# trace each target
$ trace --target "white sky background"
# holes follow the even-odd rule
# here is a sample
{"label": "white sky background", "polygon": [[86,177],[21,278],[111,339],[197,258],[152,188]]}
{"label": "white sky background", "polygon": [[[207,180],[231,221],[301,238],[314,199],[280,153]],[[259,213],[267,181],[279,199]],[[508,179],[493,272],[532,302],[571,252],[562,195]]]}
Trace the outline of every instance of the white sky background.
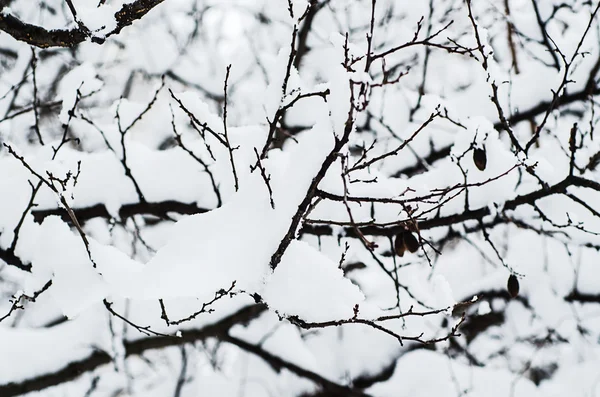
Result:
{"label": "white sky background", "polygon": [[[39,103],[58,101],[52,111],[37,115],[44,145],[40,145],[32,128],[36,121],[34,112],[12,115],[33,102],[31,48],[0,32],[0,83],[0,142],[11,146],[38,174],[62,177],[81,169],[76,185],[70,180],[61,194],[74,210],[102,205],[114,221],[97,217],[82,226],[89,241],[89,253],[77,230],[55,215],[36,223],[31,213],[24,218],[14,254],[33,267],[29,273],[0,261],[0,318],[11,309],[11,295],[32,294],[52,279],[51,288],[0,323],[0,387],[51,373],[101,350],[114,360],[70,382],[30,395],[83,396],[96,376],[100,377],[92,395],[107,396],[119,389],[128,396],[172,396],[180,376],[184,353],[188,380],[180,395],[259,396],[300,394],[315,391],[315,384],[286,370],[278,372],[261,359],[232,344],[214,341],[158,350],[123,359],[124,345],[147,337],[107,312],[103,299],[133,322],[168,335],[203,328],[253,304],[252,294],[259,294],[269,309],[247,324],[234,326],[229,334],[339,384],[381,372],[395,362],[389,377],[364,390],[372,396],[588,396],[600,392],[598,302],[585,305],[565,299],[574,290],[595,296],[600,295],[598,190],[569,187],[592,210],[558,194],[535,203],[551,221],[541,219],[530,205],[507,213],[532,228],[503,225],[487,229],[493,248],[482,233],[469,233],[476,220],[452,226],[457,237],[441,248],[441,256],[427,245],[402,257],[391,257],[389,238],[365,236],[379,245],[371,254],[357,238],[345,238],[342,226],[334,226],[332,235],[318,238],[307,233],[290,244],[275,272],[268,266],[316,174],[345,129],[350,101],[349,80],[380,82],[382,62],[375,62],[368,77],[362,57],[351,72],[343,68],[345,31],[351,31],[348,53],[360,58],[365,53],[371,1],[333,1],[317,14],[300,69],[291,68],[286,92],[282,94],[293,24],[285,2],[168,0],[103,44],[83,43],[74,51],[37,51],[36,77]],[[488,72],[474,58],[433,49],[429,55],[424,96],[419,99],[425,49],[416,45],[387,56],[385,66],[411,71],[396,84],[371,89],[368,110],[358,114],[345,154],[353,147],[374,145],[367,158],[380,156],[407,140],[440,105],[454,122],[437,118],[397,155],[350,174],[348,196],[410,199],[462,183],[467,172],[469,209],[489,208],[493,215],[510,199],[540,189],[539,181],[524,170],[535,164],[535,174],[551,187],[569,174],[569,132],[576,121],[582,134],[576,160],[577,176],[600,183],[590,160],[598,151],[596,102],[573,104],[571,112],[550,114],[538,144],[527,155],[515,153],[506,133],[495,129],[499,114],[490,100],[490,81],[498,81],[501,104],[510,115],[549,100],[563,78],[564,67],[554,68],[546,47],[532,42],[540,39],[531,2],[513,0],[510,20],[523,35],[515,35],[519,73],[512,68],[502,7],[494,2],[475,2],[473,7],[489,59]],[[444,337],[458,320],[449,314],[454,303],[468,300],[480,295],[469,316],[499,315],[502,319],[469,340],[469,332],[426,351],[366,325],[355,324],[305,331],[282,317],[311,322],[350,320],[359,304],[359,318],[370,319],[407,311],[450,310],[429,316],[415,316],[380,323],[393,333],[427,339]],[[5,147],[0,152],[0,249],[8,250],[36,179]],[[389,22],[374,31],[375,54],[411,40],[420,17],[429,18],[429,2],[377,1],[376,20],[391,14]],[[573,54],[590,18],[590,5],[574,0],[546,28],[568,61]],[[154,222],[140,215],[121,220],[119,210],[140,200],[121,163],[123,155],[148,203],[176,201],[211,211]],[[326,103],[318,96],[301,100],[285,115],[285,126],[303,129],[261,162],[269,177],[274,209],[260,169],[252,169],[268,135],[268,120],[298,95],[330,90]],[[450,37],[466,47],[477,45],[465,7],[461,1],[435,0],[432,31],[454,21],[439,39]],[[569,74],[568,93],[581,91],[599,58],[599,18],[595,19]],[[24,20],[51,28],[75,27],[65,3],[48,1],[54,13],[16,0],[9,10]],[[236,193],[229,151],[209,132],[201,139],[168,89],[203,123],[223,137],[223,84],[227,65],[231,65],[228,89],[227,128],[239,185]],[[355,223],[389,224],[410,218],[401,204],[349,204]],[[83,23],[99,38],[112,30],[113,15],[126,1],[109,2],[98,10],[82,0],[74,1]],[[211,312],[176,326],[166,326],[157,300],[162,298],[171,319],[185,318],[235,281],[235,296],[218,299]],[[441,207],[430,201],[421,201],[416,209],[422,220],[460,213],[466,208],[464,192]],[[347,207],[338,201],[322,200],[312,209],[308,219],[349,222]],[[432,163],[421,174],[394,176],[434,150],[449,146],[451,155]],[[345,193],[338,156],[318,187],[337,196]],[[35,197],[36,211],[60,208],[60,198],[44,185]],[[502,299],[510,272],[520,275],[520,300]],[[472,161],[472,146],[486,147],[488,166],[481,172]],[[435,245],[450,231],[447,227],[422,230],[420,235]],[[532,136],[528,121],[513,125],[516,138],[524,145]],[[68,143],[55,154],[66,123],[79,144]],[[153,107],[122,136],[122,130],[132,124],[158,91]],[[362,268],[346,273],[338,265],[343,254],[345,264],[363,264]],[[541,15],[551,15],[553,0],[539,1]],[[304,12],[305,0],[292,2],[296,19]],[[534,370],[551,374],[536,386]],[[185,149],[175,143],[172,122],[181,136]],[[398,279],[399,291],[386,271]]]}

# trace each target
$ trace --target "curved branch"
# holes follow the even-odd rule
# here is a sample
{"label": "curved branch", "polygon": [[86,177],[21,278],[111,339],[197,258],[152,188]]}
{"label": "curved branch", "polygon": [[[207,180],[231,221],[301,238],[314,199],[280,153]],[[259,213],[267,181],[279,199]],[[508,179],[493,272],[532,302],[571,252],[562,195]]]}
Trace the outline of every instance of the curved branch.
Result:
{"label": "curved branch", "polygon": [[309,51],[309,47],[307,44],[308,35],[312,28],[312,25],[315,18],[316,14],[330,2],[330,0],[325,0],[318,4],[318,0],[310,0],[309,5],[309,9],[306,15],[302,26],[299,31],[298,38],[298,44],[296,56],[294,59],[294,68],[299,69],[303,58]]}
{"label": "curved branch", "polygon": [[[559,182],[547,188],[542,188],[506,201],[502,207],[502,211],[513,210],[522,205],[529,204],[533,204],[538,200],[556,194],[564,194],[569,186],[573,186],[589,188],[600,192],[600,183],[583,178],[570,175]],[[418,226],[419,230],[424,230],[456,224],[471,220],[477,220],[492,214],[488,206],[466,211],[446,216],[442,216],[418,221]],[[367,226],[359,228],[361,234],[374,236],[393,236],[406,229],[404,225],[399,224],[391,227],[375,226]],[[322,235],[333,235],[333,228],[328,225],[321,225],[305,224],[300,233],[322,236]],[[343,235],[347,237],[358,237],[356,230],[352,227],[343,227]]]}
{"label": "curved branch", "polygon": [[[165,218],[168,213],[191,214],[208,212],[209,209],[197,207],[195,203],[190,204],[171,200],[162,202],[124,204],[119,211],[119,216],[124,219],[140,214],[148,214]],[[569,186],[585,187],[600,191],[600,183],[576,176],[568,176],[567,178],[548,188],[541,188],[530,193],[518,196],[504,203],[503,210],[513,210],[522,205],[533,203],[540,199],[551,195],[564,193]],[[491,214],[490,210],[487,206],[480,208],[442,217],[438,217],[419,221],[418,226],[420,230],[424,230],[461,223],[466,221],[480,219]],[[102,203],[94,206],[82,208],[73,208],[76,217],[82,223],[90,219],[99,217],[108,219],[112,217]],[[392,236],[405,229],[403,225],[392,227],[367,226],[358,229],[365,235],[382,236]],[[64,221],[69,222],[70,218],[64,209],[60,208],[33,210],[32,214],[36,222],[42,222],[45,217],[52,215],[57,215],[62,217]],[[301,228],[301,233],[321,236],[326,235],[332,235],[333,229],[327,225],[318,225],[306,224]],[[356,237],[356,231],[351,227],[345,227],[344,232],[347,237]],[[0,259],[12,259],[7,256],[0,250]],[[328,195],[330,199],[336,195]]]}
{"label": "curved branch", "polygon": [[[559,97],[554,101],[549,100],[540,102],[536,105],[528,109],[517,112],[507,118],[508,125],[512,126],[524,121],[531,120],[538,116],[571,104],[584,101],[593,96],[600,94],[600,86],[596,86],[592,76],[596,74],[593,69],[587,84],[582,90],[571,93],[565,93]],[[422,159],[429,164],[441,159],[445,158],[449,155],[452,145],[448,145],[432,151]],[[400,177],[401,175],[412,176],[425,171],[423,165],[418,163],[404,168],[395,172],[391,177]],[[500,122],[496,122],[493,127],[499,131],[503,131],[506,127]],[[594,67],[594,69],[600,68],[600,57]]]}
{"label": "curved branch", "polygon": [[[141,202],[122,205],[118,212],[120,219],[124,220],[135,215],[153,215],[162,218],[168,218],[168,213],[174,213],[188,215],[203,213],[208,212],[208,209],[199,207],[194,203],[185,203],[173,200],[168,200],[160,202]],[[98,218],[110,219],[112,217],[104,204],[97,204],[92,206],[72,209],[78,219],[82,224],[91,219]],[[40,223],[47,217],[53,215],[60,216],[66,223],[71,221],[65,209],[60,208],[40,209],[33,210],[32,214],[36,222]]]}
{"label": "curved branch", "polygon": [[[132,217],[135,215],[152,215],[164,219],[170,219],[168,215],[170,213],[190,215],[208,212],[209,209],[199,207],[194,203],[185,203],[173,200],[158,202],[143,202],[127,204],[122,205],[118,211],[119,219],[124,220]],[[72,209],[73,213],[78,221],[82,224],[91,219],[98,218],[111,219],[113,217],[104,204],[97,204],[92,206]],[[63,221],[72,224],[71,217],[65,208],[59,207],[58,208],[40,209],[32,210],[31,213],[35,222],[41,223],[46,217],[54,215],[61,217]],[[24,261],[16,255],[14,249],[4,249],[0,247],[0,259],[6,263],[25,271],[30,272],[32,265]]]}
{"label": "curved branch", "polygon": [[46,29],[42,27],[24,22],[10,14],[0,11],[0,30],[4,31],[16,39],[41,48],[58,47],[73,47],[90,38],[92,42],[99,44],[104,42],[106,37],[117,34],[125,27],[130,25],[136,20],[140,19],[156,6],[165,0],[138,0],[129,4],[124,4],[122,8],[114,15],[117,25],[115,29],[107,34],[103,37],[94,37],[85,27],[81,26],[70,29]]}
{"label": "curved branch", "polygon": [[249,353],[256,355],[262,359],[278,372],[284,368],[300,377],[308,379],[312,381],[318,385],[331,396],[345,396],[368,397],[371,396],[359,390],[336,383],[327,379],[320,375],[281,358],[265,350],[260,346],[249,343],[241,339],[236,338],[230,335],[226,335],[222,340],[232,344]]}
{"label": "curved branch", "polygon": [[[264,305],[257,304],[251,306],[247,306],[215,323],[200,329],[182,331],[181,337],[150,337],[124,343],[125,356],[140,355],[149,350],[181,345],[198,341],[211,337],[225,337],[229,329],[236,324],[244,324],[257,317],[267,309]],[[0,396],[7,397],[16,396],[34,391],[38,391],[76,379],[84,373],[89,372],[103,365],[110,363],[112,359],[106,352],[96,351],[81,361],[72,362],[60,370],[53,372],[36,376],[17,383],[11,383],[0,385]]]}
{"label": "curved branch", "polygon": [[0,248],[0,260],[1,260],[8,264],[16,267],[20,269],[25,271],[30,272],[32,265],[28,263],[23,262],[16,254],[15,256],[14,250],[8,249],[4,249]]}

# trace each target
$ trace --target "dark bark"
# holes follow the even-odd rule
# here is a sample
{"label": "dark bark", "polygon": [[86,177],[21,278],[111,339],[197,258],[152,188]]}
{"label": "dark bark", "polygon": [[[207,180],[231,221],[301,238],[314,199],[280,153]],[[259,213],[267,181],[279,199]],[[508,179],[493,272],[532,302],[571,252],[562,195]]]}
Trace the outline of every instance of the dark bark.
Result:
{"label": "dark bark", "polygon": [[108,33],[104,38],[100,37],[94,37],[90,31],[82,25],[71,29],[52,29],[48,30],[43,27],[24,22],[12,15],[0,12],[0,30],[4,31],[17,40],[22,41],[34,46],[42,48],[55,47],[73,47],[85,41],[89,38],[95,43],[102,44],[105,38],[115,34],[119,34],[123,28],[130,25],[136,20],[140,19],[156,6],[165,0],[137,0],[136,2],[124,5],[115,15],[117,26],[114,30]]}

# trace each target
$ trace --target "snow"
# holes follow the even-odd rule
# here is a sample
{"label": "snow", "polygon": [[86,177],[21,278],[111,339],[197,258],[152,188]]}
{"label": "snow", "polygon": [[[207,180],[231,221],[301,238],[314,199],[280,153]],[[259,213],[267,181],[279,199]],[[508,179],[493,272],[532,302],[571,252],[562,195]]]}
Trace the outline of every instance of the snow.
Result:
{"label": "snow", "polygon": [[[272,121],[278,109],[281,107],[283,98],[295,88],[288,85],[285,92],[283,92],[283,86],[286,76],[286,70],[290,54],[290,48],[282,48],[275,59],[268,60],[269,66],[269,83],[266,89],[263,103],[265,115],[267,119]],[[291,66],[289,80],[292,81],[292,75],[296,74],[297,72],[293,66]]]}
{"label": "snow", "polygon": [[[91,257],[98,267],[94,269],[82,240],[57,217],[47,217],[33,240],[23,242],[18,249],[27,253],[33,241],[40,239],[46,243],[36,247],[34,255],[23,254],[31,260],[39,284],[52,277],[55,288],[50,292],[67,317],[72,317],[109,295],[141,299],[150,299],[180,297],[195,297],[207,302],[218,289],[226,288],[235,280],[237,288],[247,291],[260,291],[265,276],[269,273],[268,263],[272,254],[281,240],[298,205],[303,198],[324,157],[331,149],[333,134],[322,124],[303,136],[290,155],[291,159],[275,158],[265,162],[266,169],[273,173],[272,185],[276,209],[270,208],[267,189],[258,170],[247,176],[248,181],[224,206],[209,212],[184,218],[171,229],[171,240],[143,267],[116,249],[104,246],[91,239],[89,249]],[[320,287],[322,294],[327,293],[332,280],[337,280],[343,290],[349,288],[349,292],[341,294],[329,308],[341,307],[344,313],[351,316],[353,305],[362,301],[362,294],[343,277],[340,270],[331,267],[332,263],[307,246],[293,243],[282,262],[282,270],[274,276],[285,278],[288,271],[292,274],[303,271],[297,264],[307,258],[316,266],[331,268]],[[301,158],[305,160],[312,158],[312,168],[292,169],[274,167],[275,163],[289,167]],[[279,305],[278,289],[270,290],[274,301]],[[240,158],[240,165],[246,163],[244,169],[248,169],[249,159]],[[264,233],[256,233],[257,225],[262,225]],[[84,202],[76,191],[77,203]],[[78,182],[78,186],[85,186],[85,179]],[[89,175],[85,166],[81,175]],[[293,186],[288,185],[289,179],[295,182]],[[150,191],[145,197],[154,198]],[[93,178],[96,183],[102,178]],[[320,153],[313,149],[320,147]]]}
{"label": "snow", "polygon": [[81,5],[77,6],[77,15],[83,24],[96,35],[101,35],[104,33],[108,33],[114,30],[117,26],[117,22],[114,15],[122,8],[117,5],[119,4],[106,3],[98,7],[86,5]]}
{"label": "snow", "polygon": [[[259,344],[267,351],[280,356],[283,359],[293,362],[302,367],[312,371],[318,372],[322,370],[323,366],[314,354],[304,342],[300,333],[297,328],[289,323],[280,321],[275,313],[269,312],[263,316],[263,321],[254,323],[247,327],[237,326],[232,329],[231,333],[234,337],[242,339],[248,343]],[[265,332],[269,336],[265,338]]]}
{"label": "snow", "polygon": [[[541,395],[532,382],[524,378],[516,377],[508,371],[504,370],[484,369],[450,361],[447,357],[439,353],[421,350],[406,354],[400,359],[392,377],[388,382],[371,387],[368,392],[377,397],[394,396],[421,396],[444,395],[455,392],[462,392],[467,396],[477,396],[488,395],[492,390],[495,395],[532,396]],[[405,376],[408,372],[412,376]],[[431,374],[435,374],[434,379]]]}
{"label": "snow", "polygon": [[267,281],[263,296],[270,307],[283,315],[292,316],[297,316],[301,319],[310,322],[327,321],[331,319],[350,319],[353,315],[353,306],[362,304],[364,297],[357,286],[344,277],[342,270],[338,268],[337,264],[316,251],[305,243],[294,241],[287,249],[280,264]]}
{"label": "snow", "polygon": [[433,285],[435,293],[436,293],[437,305],[439,308],[452,307],[456,302],[449,284],[445,277],[441,275],[435,275],[433,281]]}
{"label": "snow", "polygon": [[96,78],[96,72],[92,64],[88,63],[84,63],[70,71],[62,80],[58,90],[57,99],[62,101],[62,108],[58,119],[64,124],[68,123],[69,118],[69,114],[77,100],[78,95],[80,97],[88,95],[102,87],[102,81]]}
{"label": "snow", "polygon": [[[100,350],[114,361],[67,383],[37,393],[50,396],[84,396],[98,374],[97,395],[163,396],[173,394],[183,366],[181,346],[143,351],[143,356],[127,355],[128,345],[149,338],[107,311],[102,301],[134,323],[160,333],[177,336],[212,325],[242,309],[263,308],[263,313],[211,338],[185,345],[187,372],[181,395],[212,394],[232,396],[301,395],[319,390],[317,383],[232,344],[228,334],[339,385],[370,383],[364,391],[374,396],[484,395],[499,396],[591,395],[598,390],[599,291],[597,191],[589,187],[569,187],[566,192],[582,200],[589,209],[560,192],[504,212],[505,203],[562,181],[569,175],[569,130],[578,123],[575,175],[597,183],[597,112],[593,98],[560,105],[551,112],[538,139],[526,154],[515,150],[491,99],[491,81],[497,85],[500,105],[508,119],[552,99],[566,71],[560,57],[556,68],[536,22],[532,1],[510,1],[511,15],[497,3],[473,2],[473,14],[489,65],[483,70],[480,51],[464,55],[415,44],[376,60],[365,73],[372,2],[331,1],[314,15],[300,67],[291,67],[284,91],[293,28],[307,27],[306,0],[292,0],[293,19],[285,2],[237,0],[198,3],[175,0],[152,11],[100,45],[88,41],[71,50],[36,49],[36,113],[31,110],[34,103],[32,48],[6,34],[0,36],[0,142],[9,145],[39,176],[62,178],[81,170],[76,182],[72,178],[63,186],[54,179],[58,194],[42,184],[30,213],[22,216],[38,179],[4,148],[0,149],[0,254],[10,262],[15,229],[22,219],[14,254],[31,267],[30,273],[0,261],[0,318],[11,309],[13,295],[24,305],[0,323],[0,386],[53,373]],[[477,46],[467,9],[441,0],[430,10],[427,2],[376,2],[372,55],[423,38],[452,22],[433,42]],[[586,28],[593,3],[569,0],[558,8],[550,2],[537,4],[551,41],[569,60]],[[396,338],[364,323],[301,329],[292,320],[330,323],[399,316],[376,324],[403,337],[442,338],[460,321],[444,312],[423,317],[408,313],[448,308],[478,298],[452,341],[429,346]],[[17,0],[1,12],[50,29],[76,27],[67,5],[54,0],[42,8]],[[100,39],[116,27],[114,13],[128,2],[119,0],[100,5],[74,0],[78,19]],[[574,95],[584,88],[597,60],[597,20],[569,71],[566,93]],[[393,257],[393,235],[384,228],[417,227],[424,244],[417,252]],[[441,113],[400,152],[347,175],[347,186],[341,181],[342,161],[358,166],[399,147],[436,111]],[[316,176],[323,177],[317,189],[339,196],[372,198],[362,202],[314,197],[295,230],[290,227]],[[196,206],[198,214],[123,214],[122,208],[168,203]],[[327,91],[329,95],[298,100],[275,125],[276,143],[256,167],[275,115],[301,96]],[[515,138],[525,147],[545,115],[541,113],[532,120],[510,122]],[[62,208],[61,198],[80,215],[88,246],[71,222],[41,213]],[[488,209],[490,215],[442,227],[424,227],[436,218]],[[175,326],[164,322],[159,298],[172,321],[189,316],[235,282],[233,289],[194,319]],[[224,146],[223,88],[226,66],[231,64],[227,108],[227,136],[232,150]],[[168,89],[213,133],[198,134]],[[327,171],[321,165],[350,126],[350,137]],[[365,239],[378,245],[370,251],[350,223],[349,209],[358,224],[367,224]],[[520,295],[509,300],[506,285],[510,273],[519,275]],[[269,262],[289,231],[291,239],[274,271]],[[480,171],[473,162],[472,148],[486,149],[487,167]],[[151,109],[129,129],[164,82]],[[396,84],[381,84],[384,72],[390,80],[404,74]],[[27,300],[50,281],[52,285],[33,301]],[[185,150],[174,141],[171,106],[176,130]],[[125,174],[123,141],[132,178]],[[96,209],[107,210],[110,215],[88,217]],[[367,111],[350,108],[368,99]],[[65,130],[69,141],[55,154]],[[450,149],[451,156],[435,157],[441,149]],[[508,39],[507,22],[514,28],[511,45]],[[584,294],[591,302],[578,302],[576,293]],[[39,142],[34,126],[39,125],[44,145]]]}
{"label": "snow", "polygon": [[0,360],[0,384],[19,381],[30,377],[34,374],[51,372],[57,369],[57,363],[75,361],[82,359],[93,353],[94,349],[108,349],[108,336],[102,324],[106,321],[105,317],[90,312],[74,320],[49,328],[16,328],[0,327],[0,350],[4,358],[11,358]]}

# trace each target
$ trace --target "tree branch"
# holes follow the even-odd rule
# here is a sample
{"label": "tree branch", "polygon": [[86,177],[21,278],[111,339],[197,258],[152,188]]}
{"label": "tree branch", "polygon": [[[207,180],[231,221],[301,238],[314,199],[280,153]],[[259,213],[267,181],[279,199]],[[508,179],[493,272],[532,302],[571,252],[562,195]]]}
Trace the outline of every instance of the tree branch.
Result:
{"label": "tree branch", "polygon": [[[162,337],[158,336],[139,339],[134,341],[124,342],[125,356],[140,355],[149,350],[181,345],[207,339],[211,337],[225,337],[229,329],[236,324],[244,324],[257,317],[266,310],[266,306],[257,304],[243,308],[213,324],[200,329],[182,331],[181,337]],[[36,376],[17,383],[11,383],[0,385],[0,395],[4,397],[10,397],[41,390],[76,379],[84,373],[92,371],[101,366],[109,363],[113,360],[107,352],[96,351],[81,361],[72,362],[63,368],[57,371]]]}
{"label": "tree branch", "polygon": [[309,379],[319,385],[325,391],[329,392],[331,396],[345,396],[368,397],[369,395],[360,391],[331,381],[314,372],[310,371],[283,359],[268,352],[258,345],[255,345],[229,335],[221,339],[232,344],[247,352],[251,353],[259,357],[269,364],[274,370],[279,371],[284,368],[297,375],[304,378]]}
{"label": "tree branch", "polygon": [[165,0],[138,0],[129,4],[124,4],[122,8],[114,14],[117,24],[116,28],[103,37],[95,37],[88,31],[80,26],[70,29],[46,29],[42,27],[24,22],[12,15],[0,11],[0,30],[4,31],[16,39],[41,48],[58,47],[73,47],[85,41],[91,37],[92,42],[99,44],[103,44],[104,40],[109,36],[119,34],[123,28],[130,25],[136,20],[140,19],[156,6]]}

